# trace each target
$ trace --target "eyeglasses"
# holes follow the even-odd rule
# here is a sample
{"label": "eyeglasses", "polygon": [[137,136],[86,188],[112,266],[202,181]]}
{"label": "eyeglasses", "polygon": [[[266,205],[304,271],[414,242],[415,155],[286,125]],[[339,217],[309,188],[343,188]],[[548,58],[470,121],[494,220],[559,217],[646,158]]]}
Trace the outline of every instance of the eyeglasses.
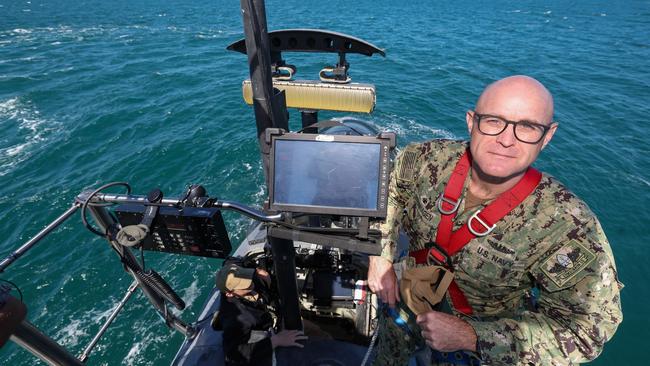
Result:
{"label": "eyeglasses", "polygon": [[501,134],[512,123],[516,139],[524,143],[533,144],[539,143],[551,127],[546,125],[524,120],[515,122],[516,121],[510,121],[499,117],[486,114],[480,114],[474,111],[473,112],[473,118],[477,123],[478,129],[483,135],[495,136]]}

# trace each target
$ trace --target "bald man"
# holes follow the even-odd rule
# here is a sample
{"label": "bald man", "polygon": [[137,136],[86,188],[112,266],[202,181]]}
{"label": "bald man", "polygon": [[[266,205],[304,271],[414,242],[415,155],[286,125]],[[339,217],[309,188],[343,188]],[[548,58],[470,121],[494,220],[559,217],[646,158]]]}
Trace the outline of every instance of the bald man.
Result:
{"label": "bald man", "polygon": [[[465,113],[470,142],[436,140],[407,146],[396,159],[390,185],[388,216],[382,227],[382,255],[370,258],[369,287],[387,305],[380,320],[376,365],[405,365],[414,357],[428,364],[553,365],[576,364],[597,358],[622,319],[619,294],[622,285],[618,280],[612,251],[598,221],[587,205],[553,177],[535,170],[531,166],[559,127],[553,120],[553,97],[541,83],[527,76],[512,76],[490,84],[480,96],[474,109]],[[419,313],[408,307],[396,273],[431,266],[444,267],[455,275],[442,302]],[[397,252],[400,230],[409,238],[408,251]]]}

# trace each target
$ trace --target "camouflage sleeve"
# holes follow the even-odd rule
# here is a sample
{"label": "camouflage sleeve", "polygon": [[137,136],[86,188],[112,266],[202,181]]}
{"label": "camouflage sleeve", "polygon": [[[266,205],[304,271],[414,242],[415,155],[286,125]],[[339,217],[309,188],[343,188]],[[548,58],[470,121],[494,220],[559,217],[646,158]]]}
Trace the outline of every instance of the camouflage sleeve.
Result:
{"label": "camouflage sleeve", "polygon": [[411,186],[413,182],[419,154],[416,145],[408,145],[405,149],[401,151],[395,160],[394,168],[391,173],[388,196],[387,216],[385,221],[381,224],[380,229],[382,233],[382,249],[381,256],[392,262],[395,258],[398,237],[405,209],[409,201],[412,194]]}
{"label": "camouflage sleeve", "polygon": [[570,232],[565,240],[554,247],[532,267],[530,274],[536,279],[540,292],[537,312],[527,311],[518,319],[501,319],[494,321],[470,321],[476,332],[479,340],[478,344],[481,355],[486,364],[564,365],[585,362],[593,359],[601,353],[604,343],[612,337],[622,319],[619,291],[622,287],[618,280],[613,256],[608,242],[597,220],[594,216],[585,235],[575,235],[575,231]]}

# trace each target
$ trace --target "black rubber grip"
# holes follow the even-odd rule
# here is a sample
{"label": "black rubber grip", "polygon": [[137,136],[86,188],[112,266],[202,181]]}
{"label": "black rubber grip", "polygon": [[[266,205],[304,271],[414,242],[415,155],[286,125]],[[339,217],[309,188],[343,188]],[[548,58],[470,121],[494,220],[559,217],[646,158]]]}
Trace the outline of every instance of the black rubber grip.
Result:
{"label": "black rubber grip", "polygon": [[182,299],[169,285],[158,273],[153,270],[149,270],[145,272],[139,272],[137,273],[141,280],[146,283],[149,287],[166,300],[172,304],[179,310],[183,310],[186,305]]}

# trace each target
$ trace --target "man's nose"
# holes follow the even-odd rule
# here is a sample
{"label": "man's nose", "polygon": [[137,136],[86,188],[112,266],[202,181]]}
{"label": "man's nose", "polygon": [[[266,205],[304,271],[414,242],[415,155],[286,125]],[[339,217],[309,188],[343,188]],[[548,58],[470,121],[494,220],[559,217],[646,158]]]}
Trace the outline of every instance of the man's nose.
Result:
{"label": "man's nose", "polygon": [[497,141],[505,147],[509,147],[515,144],[516,142],[516,138],[514,132],[515,125],[511,124],[506,127],[506,128],[502,133],[497,136]]}

